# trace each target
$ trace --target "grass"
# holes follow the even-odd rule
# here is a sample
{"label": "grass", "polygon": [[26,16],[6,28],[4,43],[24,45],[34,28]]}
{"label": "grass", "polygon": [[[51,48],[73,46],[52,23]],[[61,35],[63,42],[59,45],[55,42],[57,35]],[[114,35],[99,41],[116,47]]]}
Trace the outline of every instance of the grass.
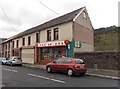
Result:
{"label": "grass", "polygon": [[118,51],[118,32],[111,32],[107,33],[104,33],[96,35],[95,34],[94,40],[95,45],[94,43],[95,47],[94,45],[95,48],[95,51]]}

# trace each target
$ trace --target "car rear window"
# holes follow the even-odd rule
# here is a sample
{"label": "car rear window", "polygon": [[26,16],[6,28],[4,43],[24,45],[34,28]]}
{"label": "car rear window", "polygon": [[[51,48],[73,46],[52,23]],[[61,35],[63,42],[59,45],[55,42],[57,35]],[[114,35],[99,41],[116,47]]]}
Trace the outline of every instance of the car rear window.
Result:
{"label": "car rear window", "polygon": [[18,60],[21,60],[20,56],[19,58],[18,56]]}
{"label": "car rear window", "polygon": [[75,63],[78,64],[84,64],[83,60],[79,59],[75,59]]}

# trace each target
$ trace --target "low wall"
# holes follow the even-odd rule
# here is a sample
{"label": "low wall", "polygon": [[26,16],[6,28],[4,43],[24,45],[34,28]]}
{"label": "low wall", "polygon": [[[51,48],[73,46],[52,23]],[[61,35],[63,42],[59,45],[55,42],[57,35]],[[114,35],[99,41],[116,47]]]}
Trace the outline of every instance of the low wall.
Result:
{"label": "low wall", "polygon": [[120,65],[119,67],[120,63],[119,65],[120,61],[120,52],[94,52],[90,53],[76,53],[75,56],[77,58],[82,58],[87,65],[88,68],[94,68],[95,65],[93,64],[97,64],[97,68],[100,69],[109,69],[116,70],[120,69]]}

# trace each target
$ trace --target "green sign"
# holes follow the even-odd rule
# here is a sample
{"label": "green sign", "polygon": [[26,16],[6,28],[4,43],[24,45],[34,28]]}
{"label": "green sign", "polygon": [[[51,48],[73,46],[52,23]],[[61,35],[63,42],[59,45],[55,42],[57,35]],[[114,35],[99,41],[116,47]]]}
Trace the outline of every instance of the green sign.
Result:
{"label": "green sign", "polygon": [[75,42],[75,43],[74,47],[81,48],[81,42]]}

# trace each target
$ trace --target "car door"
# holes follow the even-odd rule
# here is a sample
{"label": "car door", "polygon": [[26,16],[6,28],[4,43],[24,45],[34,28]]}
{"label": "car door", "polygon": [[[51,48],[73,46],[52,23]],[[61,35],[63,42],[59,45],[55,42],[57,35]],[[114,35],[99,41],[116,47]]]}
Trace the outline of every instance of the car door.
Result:
{"label": "car door", "polygon": [[67,72],[67,69],[70,68],[71,64],[72,64],[72,60],[70,59],[64,59],[63,63],[61,67],[61,68],[63,72]]}
{"label": "car door", "polygon": [[58,58],[56,61],[54,68],[54,70],[60,72],[61,71],[61,67],[63,63],[64,58],[63,60],[63,58]]}

